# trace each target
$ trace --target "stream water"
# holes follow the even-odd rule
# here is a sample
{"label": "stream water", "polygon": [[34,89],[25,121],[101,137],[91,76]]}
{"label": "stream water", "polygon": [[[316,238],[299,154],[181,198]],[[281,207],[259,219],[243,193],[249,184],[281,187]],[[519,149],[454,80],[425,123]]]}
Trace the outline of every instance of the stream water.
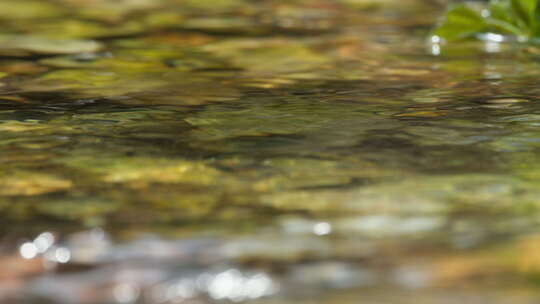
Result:
{"label": "stream water", "polygon": [[430,30],[444,10],[444,4],[417,0],[294,0],[257,1],[241,0],[1,0],[0,13],[0,303],[243,303],[490,304],[540,303],[540,73],[540,51],[528,46],[493,42],[467,42],[442,45],[427,43]]}

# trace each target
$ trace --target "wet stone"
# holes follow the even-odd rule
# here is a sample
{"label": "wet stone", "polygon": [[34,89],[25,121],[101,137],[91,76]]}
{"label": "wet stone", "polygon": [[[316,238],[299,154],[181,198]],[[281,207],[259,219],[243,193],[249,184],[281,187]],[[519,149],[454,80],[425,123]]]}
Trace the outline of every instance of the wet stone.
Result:
{"label": "wet stone", "polygon": [[27,52],[41,54],[67,54],[93,52],[99,51],[103,47],[99,42],[88,40],[79,40],[53,39],[44,37],[34,36],[1,35],[0,35],[0,43],[3,45],[0,48],[0,53],[4,53],[7,55],[17,56],[17,52]]}
{"label": "wet stone", "polygon": [[491,104],[497,105],[504,104],[512,104],[528,102],[530,101],[526,99],[510,98],[502,98],[500,99],[494,99],[486,100],[486,103]]}

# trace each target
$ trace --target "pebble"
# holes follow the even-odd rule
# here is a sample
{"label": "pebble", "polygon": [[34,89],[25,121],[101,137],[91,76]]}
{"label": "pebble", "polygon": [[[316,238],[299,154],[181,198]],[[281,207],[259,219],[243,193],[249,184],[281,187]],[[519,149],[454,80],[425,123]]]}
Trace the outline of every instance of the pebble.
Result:
{"label": "pebble", "polygon": [[487,100],[486,103],[493,104],[510,104],[517,103],[526,102],[530,101],[526,99],[512,98],[501,98],[499,99],[495,99]]}

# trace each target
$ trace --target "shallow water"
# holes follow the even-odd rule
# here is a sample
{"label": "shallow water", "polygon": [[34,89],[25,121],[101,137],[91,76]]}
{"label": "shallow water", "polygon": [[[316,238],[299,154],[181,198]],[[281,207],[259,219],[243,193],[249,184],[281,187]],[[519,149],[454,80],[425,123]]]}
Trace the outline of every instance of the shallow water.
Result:
{"label": "shallow water", "polygon": [[208,303],[224,301],[274,303],[539,303],[538,279],[540,272],[540,164],[539,50],[524,46],[478,42],[430,46],[425,39],[444,7],[431,2],[403,1],[252,1],[96,0],[18,1],[4,0],[0,4],[0,220],[0,303]]}

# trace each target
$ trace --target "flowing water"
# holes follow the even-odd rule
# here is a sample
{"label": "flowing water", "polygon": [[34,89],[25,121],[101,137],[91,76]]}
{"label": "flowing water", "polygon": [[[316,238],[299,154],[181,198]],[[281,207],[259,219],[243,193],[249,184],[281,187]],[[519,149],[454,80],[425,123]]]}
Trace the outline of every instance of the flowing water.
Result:
{"label": "flowing water", "polygon": [[0,9],[0,303],[327,303],[420,304],[424,303],[523,304],[540,302],[540,66],[540,51],[527,46],[492,42],[468,42],[443,45],[426,43],[430,29],[444,10],[444,5],[426,1],[315,0],[275,1],[223,0],[1,0]]}

